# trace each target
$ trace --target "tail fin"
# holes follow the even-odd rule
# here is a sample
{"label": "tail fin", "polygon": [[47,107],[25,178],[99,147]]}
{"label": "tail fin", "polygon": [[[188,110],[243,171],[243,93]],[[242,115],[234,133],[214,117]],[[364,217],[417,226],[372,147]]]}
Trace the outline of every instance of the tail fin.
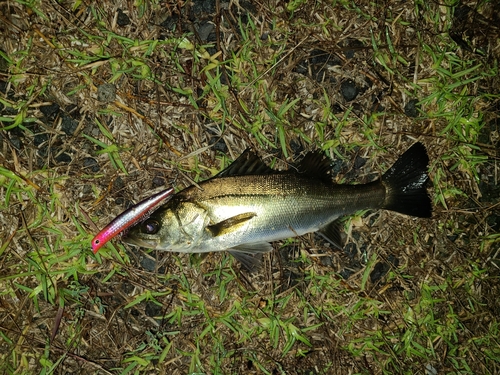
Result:
{"label": "tail fin", "polygon": [[408,149],[382,177],[382,182],[386,187],[387,190],[386,201],[383,208],[408,215],[419,217],[431,217],[432,213],[431,201],[426,189],[426,184],[429,178],[427,172],[429,160],[425,146],[419,142]]}

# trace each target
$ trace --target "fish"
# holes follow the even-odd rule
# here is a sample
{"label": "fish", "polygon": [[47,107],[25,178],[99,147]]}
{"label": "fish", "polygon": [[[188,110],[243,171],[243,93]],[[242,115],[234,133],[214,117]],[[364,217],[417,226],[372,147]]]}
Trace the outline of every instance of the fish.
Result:
{"label": "fish", "polygon": [[135,205],[124,211],[107,225],[92,239],[91,244],[93,253],[96,254],[107,242],[123,233],[130,227],[142,220],[147,219],[154,210],[156,208],[170,198],[171,198],[175,188],[168,188],[143,200]]}
{"label": "fish", "polygon": [[331,161],[320,152],[315,151],[307,153],[295,166],[284,171],[277,171],[266,165],[253,150],[248,149],[229,166],[213,177],[179,192],[159,208],[146,220],[132,227],[123,239],[126,243],[152,249],[183,253],[201,253],[219,251],[227,251],[240,261],[245,268],[252,270],[259,266],[261,255],[272,250],[272,242],[316,232],[320,234],[335,247],[342,248],[341,219],[359,210],[374,209],[384,209],[415,217],[428,218],[432,216],[431,200],[426,187],[429,177],[427,173],[429,158],[425,146],[417,141],[378,179],[365,184],[334,184],[331,174]]}

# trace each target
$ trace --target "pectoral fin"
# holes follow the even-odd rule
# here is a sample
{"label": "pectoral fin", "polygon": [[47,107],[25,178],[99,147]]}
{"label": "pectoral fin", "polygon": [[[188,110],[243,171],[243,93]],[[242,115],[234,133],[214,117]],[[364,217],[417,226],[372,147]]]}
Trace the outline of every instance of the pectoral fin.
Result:
{"label": "pectoral fin", "polygon": [[334,246],[339,249],[343,249],[342,228],[342,224],[340,219],[337,219],[332,222],[319,229],[318,232],[319,234]]}
{"label": "pectoral fin", "polygon": [[225,234],[229,233],[239,228],[241,225],[258,214],[251,212],[240,214],[227,219],[215,224],[207,226],[207,230],[209,230],[213,237],[216,237]]}
{"label": "pectoral fin", "polygon": [[241,263],[244,268],[251,272],[257,271],[260,267],[262,262],[262,253],[249,254],[249,253],[242,252],[229,250],[228,252],[237,260]]}
{"label": "pectoral fin", "polygon": [[243,244],[235,247],[227,251],[235,257],[245,268],[251,272],[257,271],[260,267],[262,262],[262,254],[268,252],[269,252],[273,249],[270,243],[264,242],[259,243],[255,243]]}
{"label": "pectoral fin", "polygon": [[254,243],[242,244],[233,248],[232,249],[232,250],[240,252],[251,253],[249,254],[260,253],[264,253],[269,252],[273,250],[273,248],[271,244],[267,242],[261,242],[257,243]]}

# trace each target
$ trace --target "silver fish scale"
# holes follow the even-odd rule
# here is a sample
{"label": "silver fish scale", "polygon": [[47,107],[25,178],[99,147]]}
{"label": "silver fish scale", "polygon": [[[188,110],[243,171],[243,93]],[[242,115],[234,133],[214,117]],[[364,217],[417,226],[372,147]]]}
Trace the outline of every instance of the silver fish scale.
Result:
{"label": "silver fish scale", "polygon": [[185,250],[199,252],[222,250],[242,244],[277,241],[315,231],[339,217],[361,209],[376,208],[382,205],[386,190],[380,183],[354,186],[338,185],[327,185],[320,182],[287,174],[276,175],[227,177],[207,181],[201,185],[203,190],[187,191],[185,195],[188,201],[195,200],[206,212],[209,219],[207,226],[219,223],[242,214],[256,214],[250,219],[236,226],[234,230],[215,237],[204,228],[199,227],[199,246]]}

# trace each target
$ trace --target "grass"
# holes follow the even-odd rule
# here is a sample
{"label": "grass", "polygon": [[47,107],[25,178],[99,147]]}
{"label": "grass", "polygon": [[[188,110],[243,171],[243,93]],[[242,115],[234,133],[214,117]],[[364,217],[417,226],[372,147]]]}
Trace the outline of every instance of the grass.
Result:
{"label": "grass", "polygon": [[[221,10],[221,21],[211,18],[214,37],[202,38],[199,3],[190,5],[197,22],[188,27],[188,5],[142,1],[119,5],[128,16],[131,24],[119,27],[113,3],[53,2],[15,2],[0,20],[0,208],[0,372],[8,374],[54,373],[285,374],[494,374],[499,372],[498,269],[499,265],[498,112],[498,37],[491,10],[494,2],[442,3],[368,3],[295,1]],[[89,248],[93,235],[132,202],[136,202],[164,183],[180,189],[216,174],[250,145],[270,164],[282,169],[302,150],[319,148],[332,158],[336,182],[367,182],[382,172],[416,139],[425,143],[429,151],[434,213],[432,220],[417,220],[386,212],[361,212],[345,221],[346,251],[334,251],[313,235],[277,243],[259,273],[247,274],[228,254],[188,255],[145,251],[114,241],[94,256]],[[349,103],[340,94],[341,81],[352,79],[363,90]],[[97,89],[105,82],[117,87],[116,98],[105,102],[97,101]],[[405,115],[405,104],[416,99],[417,116]],[[161,24],[180,10],[183,16],[171,19],[172,29]],[[91,156],[99,168],[93,171],[84,161]],[[74,121],[77,130],[67,131],[66,119]],[[55,102],[60,108],[53,114],[46,108]],[[70,155],[70,162],[57,158],[64,153]]]}

